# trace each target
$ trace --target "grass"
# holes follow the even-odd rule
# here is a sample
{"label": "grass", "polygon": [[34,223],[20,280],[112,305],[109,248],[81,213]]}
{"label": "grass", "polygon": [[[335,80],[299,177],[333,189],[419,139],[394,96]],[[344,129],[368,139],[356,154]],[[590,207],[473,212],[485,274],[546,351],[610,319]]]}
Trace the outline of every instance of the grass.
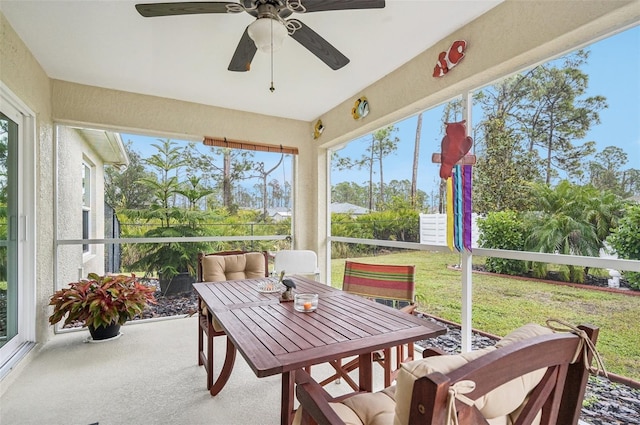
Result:
{"label": "grass", "polygon": [[[640,297],[625,295],[519,279],[473,273],[472,306],[472,327],[501,336],[522,325],[532,322],[544,324],[547,318],[558,318],[575,324],[588,323],[601,327],[597,347],[608,371],[640,381],[640,333],[636,331],[640,319]],[[450,254],[412,251],[375,257],[375,262],[386,264],[416,264],[416,292],[420,295],[419,310],[457,323],[461,322],[461,271],[451,270],[447,266],[460,262],[458,254]],[[345,259],[333,259],[332,264],[332,281],[334,286],[341,287]],[[354,261],[372,262],[372,258],[350,258]],[[482,262],[482,258],[474,258],[474,263]]]}

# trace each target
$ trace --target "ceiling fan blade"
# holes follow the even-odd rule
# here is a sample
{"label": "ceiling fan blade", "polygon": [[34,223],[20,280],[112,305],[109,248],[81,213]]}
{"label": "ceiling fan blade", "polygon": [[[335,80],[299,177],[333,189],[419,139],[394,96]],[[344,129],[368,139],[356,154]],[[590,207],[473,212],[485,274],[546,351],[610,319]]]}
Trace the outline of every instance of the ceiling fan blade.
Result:
{"label": "ceiling fan blade", "polygon": [[300,2],[304,8],[304,13],[323,11],[337,10],[360,9],[364,9],[385,8],[385,0],[305,0]]}
{"label": "ceiling fan blade", "polygon": [[247,26],[238,44],[230,63],[228,67],[228,71],[244,72],[249,71],[252,60],[257,50],[255,43],[249,36]]}
{"label": "ceiling fan blade", "polygon": [[330,67],[334,70],[340,69],[349,63],[349,59],[318,34],[300,21],[296,21],[300,24],[300,28],[293,32],[292,37]]}
{"label": "ceiling fan blade", "polygon": [[216,13],[232,13],[226,5],[240,6],[235,2],[172,2],[170,3],[159,3],[137,4],[135,6],[136,10],[144,17],[152,17],[178,15]]}

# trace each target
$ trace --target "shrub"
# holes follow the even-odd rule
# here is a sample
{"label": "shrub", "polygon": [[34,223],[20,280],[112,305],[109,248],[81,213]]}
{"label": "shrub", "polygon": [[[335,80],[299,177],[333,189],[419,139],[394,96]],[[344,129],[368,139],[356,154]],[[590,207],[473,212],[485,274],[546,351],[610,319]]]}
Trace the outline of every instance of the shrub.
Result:
{"label": "shrub", "polygon": [[[487,248],[500,249],[522,251],[524,247],[525,235],[525,226],[514,211],[490,212],[485,219],[478,219],[478,225],[480,232],[479,241],[480,247]],[[526,265],[524,261],[499,258],[487,258],[485,265],[488,271],[502,274],[517,275],[524,274],[527,270]]]}
{"label": "shrub", "polygon": [[[640,260],[640,233],[638,230],[640,227],[640,205],[630,205],[625,209],[626,214],[620,219],[618,227],[614,230],[608,240],[609,243],[616,252],[620,258],[634,260]],[[636,272],[624,272],[624,276],[627,280],[629,284],[633,289],[640,290],[640,273]]]}

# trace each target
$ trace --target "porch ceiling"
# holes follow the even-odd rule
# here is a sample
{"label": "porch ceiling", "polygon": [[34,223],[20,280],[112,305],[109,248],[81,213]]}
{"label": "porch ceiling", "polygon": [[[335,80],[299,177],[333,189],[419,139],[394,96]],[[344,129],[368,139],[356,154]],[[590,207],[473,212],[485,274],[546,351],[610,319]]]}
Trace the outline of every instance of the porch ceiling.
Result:
{"label": "porch ceiling", "polygon": [[270,67],[268,55],[257,52],[251,71],[240,73],[226,70],[243,30],[254,19],[246,13],[227,15],[214,14],[144,18],[136,12],[134,5],[155,0],[95,0],[73,1],[51,0],[1,0],[0,9],[51,78],[89,85],[307,121],[313,120],[394,70],[457,29],[499,4],[504,0],[387,0],[385,9],[320,12],[295,16],[324,37],[352,61],[343,68],[335,72],[288,36],[283,48],[274,54],[274,93],[270,93]]}

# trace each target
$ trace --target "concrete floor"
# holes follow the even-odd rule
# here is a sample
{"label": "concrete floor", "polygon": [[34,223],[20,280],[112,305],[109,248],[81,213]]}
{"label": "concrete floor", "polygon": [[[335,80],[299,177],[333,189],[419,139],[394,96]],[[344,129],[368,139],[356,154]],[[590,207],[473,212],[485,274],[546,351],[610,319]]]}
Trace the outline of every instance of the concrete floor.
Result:
{"label": "concrete floor", "polygon": [[[280,375],[258,379],[239,354],[232,375],[225,388],[215,397],[211,397],[206,388],[206,372],[197,365],[197,317],[188,317],[169,320],[127,324],[122,329],[122,336],[116,340],[100,343],[85,343],[89,331],[74,332],[57,335],[22,365],[7,376],[0,384],[0,424],[78,425],[151,424],[222,424],[227,425],[278,424],[280,416]],[[348,391],[347,384],[326,386],[334,396]],[[314,367],[314,376],[328,376],[327,365]],[[216,358],[222,360],[224,344],[216,339]],[[381,373],[376,373],[375,388],[381,388]]]}

